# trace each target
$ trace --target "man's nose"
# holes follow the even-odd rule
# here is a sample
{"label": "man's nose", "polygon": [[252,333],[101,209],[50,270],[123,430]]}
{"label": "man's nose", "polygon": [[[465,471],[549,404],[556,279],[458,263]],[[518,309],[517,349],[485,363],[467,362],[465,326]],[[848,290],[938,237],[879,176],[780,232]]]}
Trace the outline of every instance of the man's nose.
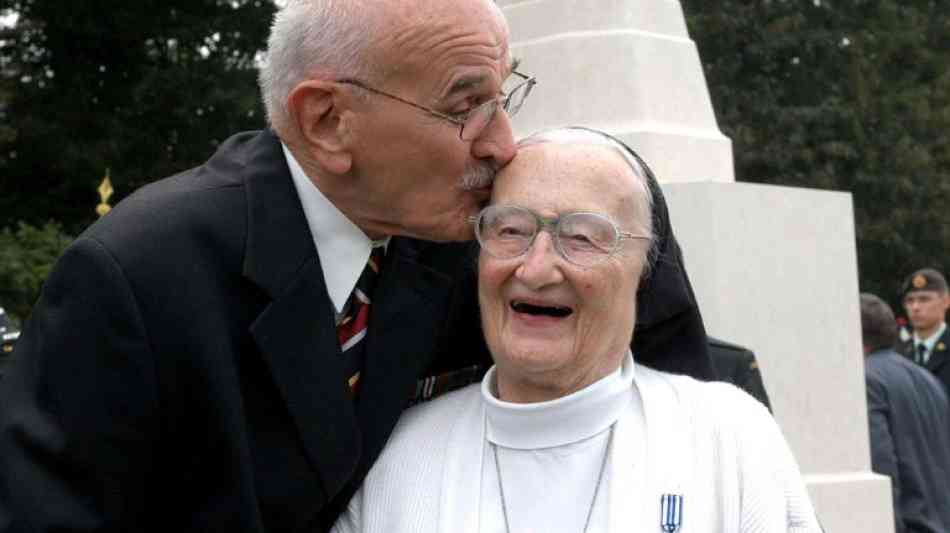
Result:
{"label": "man's nose", "polygon": [[516,151],[511,124],[511,120],[506,111],[499,105],[489,123],[472,144],[472,153],[474,157],[481,160],[490,159],[494,164],[496,168],[500,168],[507,164],[514,156]]}

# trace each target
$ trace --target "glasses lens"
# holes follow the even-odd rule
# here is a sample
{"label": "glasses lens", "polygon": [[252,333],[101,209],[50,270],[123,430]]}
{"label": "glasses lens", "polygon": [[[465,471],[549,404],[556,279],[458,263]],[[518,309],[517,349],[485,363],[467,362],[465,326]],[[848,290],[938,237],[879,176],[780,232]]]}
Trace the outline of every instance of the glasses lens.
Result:
{"label": "glasses lens", "polygon": [[526,80],[513,89],[506,98],[504,104],[504,109],[511,118],[519,112],[532,88],[533,84],[530,80]]}
{"label": "glasses lens", "polygon": [[505,259],[520,256],[529,248],[538,230],[536,218],[529,211],[513,206],[496,206],[488,206],[481,212],[476,228],[478,241],[486,252],[495,257]]}
{"label": "glasses lens", "polygon": [[478,137],[491,121],[499,104],[497,100],[492,100],[484,103],[472,110],[462,128],[461,137],[464,141],[470,141]]}
{"label": "glasses lens", "polygon": [[616,227],[607,219],[599,215],[588,213],[575,213],[561,217],[558,229],[558,242],[566,259],[576,264],[584,266],[591,266],[600,262],[610,255],[616,248],[618,244],[618,235]]}

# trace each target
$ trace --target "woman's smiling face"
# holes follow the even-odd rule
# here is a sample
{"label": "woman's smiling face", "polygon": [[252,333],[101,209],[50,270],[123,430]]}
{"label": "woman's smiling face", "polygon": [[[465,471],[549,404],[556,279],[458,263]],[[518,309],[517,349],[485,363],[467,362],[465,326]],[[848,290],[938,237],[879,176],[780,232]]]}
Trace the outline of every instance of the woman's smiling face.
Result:
{"label": "woman's smiling face", "polygon": [[[592,267],[581,267],[567,261],[557,252],[551,232],[541,231],[526,254],[510,259],[498,259],[482,251],[479,260],[479,296],[485,337],[497,366],[499,396],[506,400],[524,402],[551,399],[579,390],[618,368],[630,345],[635,317],[636,293],[649,245],[649,240],[622,240],[618,251]],[[617,151],[606,146],[547,143],[524,147],[495,181],[492,203],[524,207],[548,219],[576,212],[600,213],[614,222],[621,231],[640,235],[650,233],[650,217],[647,187]]]}

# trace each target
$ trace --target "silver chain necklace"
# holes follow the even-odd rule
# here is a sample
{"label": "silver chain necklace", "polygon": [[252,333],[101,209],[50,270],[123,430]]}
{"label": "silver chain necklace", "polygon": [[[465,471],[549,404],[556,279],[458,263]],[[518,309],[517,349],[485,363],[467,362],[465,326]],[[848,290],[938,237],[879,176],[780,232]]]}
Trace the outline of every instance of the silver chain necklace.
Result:
{"label": "silver chain necklace", "polygon": [[[613,443],[615,422],[609,426],[608,440],[601,464],[597,480],[591,500],[588,508],[584,525],[582,532],[587,533],[602,482]],[[491,443],[494,459],[499,488],[502,509],[506,532],[511,533],[509,517],[506,502],[504,490],[504,486],[498,454],[498,447],[495,443]]]}

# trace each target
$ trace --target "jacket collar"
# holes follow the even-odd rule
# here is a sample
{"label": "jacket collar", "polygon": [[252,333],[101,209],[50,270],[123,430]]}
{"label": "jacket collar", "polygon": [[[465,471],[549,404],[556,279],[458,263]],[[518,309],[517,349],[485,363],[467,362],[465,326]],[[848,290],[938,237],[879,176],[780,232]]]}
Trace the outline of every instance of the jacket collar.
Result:
{"label": "jacket collar", "polygon": [[309,460],[322,478],[328,497],[338,494],[348,482],[363,475],[384,445],[414,387],[416,379],[433,357],[440,326],[446,316],[455,282],[449,273],[427,265],[428,251],[442,250],[436,245],[398,238],[391,241],[373,299],[359,407],[348,397],[343,377],[340,351],[335,329],[335,318],[316,248],[276,134],[267,130],[250,140],[245,149],[246,158],[241,168],[247,193],[247,238],[243,275],[263,290],[271,301],[251,326],[251,332],[282,394],[300,435]]}

